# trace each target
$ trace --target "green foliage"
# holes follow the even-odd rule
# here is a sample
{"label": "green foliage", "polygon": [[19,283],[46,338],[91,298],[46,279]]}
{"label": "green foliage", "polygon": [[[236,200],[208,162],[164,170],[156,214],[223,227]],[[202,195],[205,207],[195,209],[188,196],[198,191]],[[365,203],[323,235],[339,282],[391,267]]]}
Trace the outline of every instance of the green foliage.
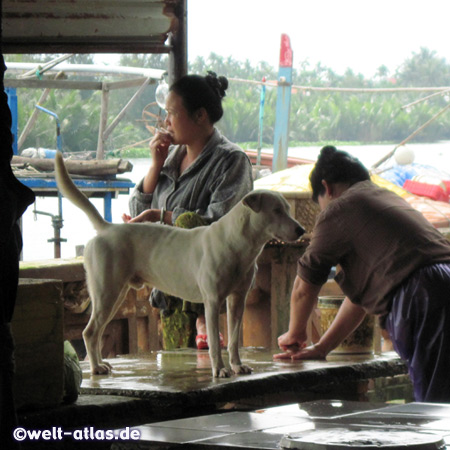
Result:
{"label": "green foliage", "polygon": [[[291,109],[289,138],[291,142],[351,141],[364,142],[399,142],[408,136],[432,117],[448,103],[448,98],[440,96],[414,106],[407,110],[401,107],[429,94],[423,92],[411,93],[357,93],[321,92],[293,89],[291,100]],[[450,86],[450,64],[428,49],[421,49],[420,53],[414,54],[400,66],[392,78],[386,66],[380,66],[372,79],[366,79],[363,75],[354,73],[350,68],[341,76],[319,63],[312,69],[307,61],[301,61],[298,68],[293,70],[293,86],[353,88],[437,87]],[[257,141],[259,122],[259,102],[261,86],[254,84],[248,84],[231,80],[224,106],[225,115],[217,125],[229,139],[236,142]],[[191,66],[192,72],[201,73],[211,70],[231,78],[260,81],[264,75],[268,80],[275,80],[278,74],[272,67],[262,64],[252,69],[247,62],[241,63],[230,58],[224,58],[212,53],[208,59],[197,58]],[[264,114],[263,142],[273,143],[275,120],[276,89],[267,86]],[[450,138],[450,114],[445,114],[425,129],[414,139],[425,141],[433,141]]]}
{"label": "green foliage", "polygon": [[450,66],[445,59],[438,57],[435,51],[431,51],[426,48],[421,48],[419,53],[415,53],[402,64],[397,72],[398,82],[403,86],[427,87],[432,86],[449,86],[450,72]]}
{"label": "green foliage", "polygon": [[108,156],[111,156],[112,158],[116,158],[120,157],[126,159],[151,158],[150,157],[149,147],[143,148],[145,147],[134,147],[130,148],[126,148],[117,150],[113,150],[108,152]]}
{"label": "green foliage", "polygon": [[[448,104],[448,96],[438,96],[407,109],[401,107],[427,95],[423,92],[374,94],[366,93],[319,92],[301,89],[292,89],[289,143],[336,141],[379,142],[385,141],[399,142],[408,136]],[[264,76],[268,81],[277,79],[278,70],[263,62],[253,67],[248,60],[243,62],[211,53],[208,58],[197,58],[189,64],[189,72],[203,74],[210,70],[229,78],[229,86],[224,102],[224,116],[216,126],[233,142],[254,142],[253,148],[257,147],[259,136],[259,117],[261,84],[241,81],[261,82]],[[350,67],[342,76],[319,63],[314,68],[306,61],[301,61],[293,71],[293,86],[350,88],[423,87],[450,86],[450,64],[433,51],[423,48],[404,61],[391,76],[386,66],[380,66],[372,79],[366,79],[363,75],[354,73]],[[60,118],[63,149],[70,152],[96,149],[100,116],[100,92],[53,90],[43,106],[55,112]],[[139,149],[128,148],[133,144],[151,137],[142,119],[142,110],[154,100],[155,85],[150,85],[125,115],[107,142],[107,153],[117,156],[117,149],[126,148],[121,155],[134,154],[148,158],[147,144],[142,144]],[[40,112],[37,122],[22,148],[31,147],[56,148],[55,122],[53,118]],[[265,147],[273,144],[277,88],[267,86],[266,91],[262,137]],[[120,65],[161,69],[168,69],[168,55],[124,54],[120,60]],[[41,94],[37,89],[20,89],[18,93],[19,113],[19,134],[23,129]],[[431,141],[450,139],[450,113],[440,117],[418,135],[416,140]],[[128,102],[138,88],[110,91],[108,125]],[[53,59],[56,55],[7,55],[8,61],[44,61]],[[92,63],[92,55],[75,55],[67,62]],[[100,79],[91,76],[82,79]]]}
{"label": "green foliage", "polygon": [[[98,92],[92,94],[89,99],[82,101],[80,91],[66,91],[52,90],[47,100],[43,106],[57,115],[60,122],[63,151],[74,152],[86,150],[95,150],[97,146],[97,140],[100,112],[100,97]],[[32,132],[24,142],[23,148],[32,147],[56,148],[56,119],[40,111]],[[19,93],[19,132],[24,128],[25,124],[32,112],[32,108],[37,104],[41,92],[31,89],[21,89]]]}
{"label": "green foliage", "polygon": [[[194,345],[195,335],[195,314],[183,311],[183,302],[181,299],[170,296],[166,296],[166,300],[170,303],[166,313],[161,312],[161,320],[163,340],[163,346],[164,350],[173,350],[179,348],[186,348]],[[168,310],[170,311],[170,315],[166,315]]]}

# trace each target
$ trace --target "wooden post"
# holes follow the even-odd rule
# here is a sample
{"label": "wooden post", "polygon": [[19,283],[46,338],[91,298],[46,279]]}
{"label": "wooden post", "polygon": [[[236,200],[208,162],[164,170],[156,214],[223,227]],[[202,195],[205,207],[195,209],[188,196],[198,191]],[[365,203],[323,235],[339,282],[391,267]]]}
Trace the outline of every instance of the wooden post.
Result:
{"label": "wooden post", "polygon": [[279,64],[278,85],[277,93],[276,116],[274,139],[274,152],[272,166],[273,172],[287,168],[288,140],[289,124],[290,107],[292,80],[292,69],[293,53],[290,44],[290,40],[288,35],[282,34],[281,39],[280,60]]}
{"label": "wooden post", "polygon": [[187,74],[187,13],[186,0],[181,1],[175,9],[175,14],[178,20],[178,28],[176,32],[171,33],[170,42],[171,49],[169,55],[169,68],[168,72],[169,84],[170,85],[183,76]]}
{"label": "wooden post", "polygon": [[136,102],[140,97],[142,93],[153,80],[151,76],[148,76],[133,96],[113,120],[106,130],[105,129],[102,136],[102,140],[105,141],[117,126],[126,113]]}
{"label": "wooden post", "polygon": [[108,112],[109,96],[109,89],[106,83],[102,83],[101,111],[101,115],[100,120],[98,137],[97,152],[96,158],[100,160],[104,159],[104,150],[105,142],[104,133],[106,129],[107,125]]}
{"label": "wooden post", "polygon": [[304,248],[298,247],[292,247],[288,244],[278,248],[271,249],[271,344],[271,348],[278,348],[278,337],[289,329],[289,325],[290,297],[297,270],[297,262],[304,252]]}

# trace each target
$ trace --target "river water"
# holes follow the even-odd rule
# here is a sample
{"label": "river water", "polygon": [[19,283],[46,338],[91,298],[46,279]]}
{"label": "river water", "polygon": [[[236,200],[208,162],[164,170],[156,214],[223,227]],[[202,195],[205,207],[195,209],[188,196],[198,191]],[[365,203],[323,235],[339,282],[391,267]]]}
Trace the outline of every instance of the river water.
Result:
{"label": "river water", "polygon": [[[23,260],[27,261],[53,258],[54,252],[53,243],[47,241],[53,237],[51,217],[32,213],[35,205],[31,205],[23,216],[23,237],[24,241]],[[61,258],[69,258],[75,256],[75,247],[84,244],[96,234],[93,228],[84,214],[67,200],[63,200],[63,227],[61,231],[61,237],[68,240],[61,245]],[[450,174],[450,141],[430,144],[407,144],[408,148],[414,151],[415,157],[415,162],[435,167]],[[357,157],[369,168],[389,152],[394,149],[394,145],[366,145],[364,146],[340,146],[339,148],[347,151]],[[130,159],[133,166],[132,172],[120,175],[120,178],[127,178],[137,183],[147,171],[149,163],[149,159]],[[122,195],[112,201],[112,212],[113,222],[122,223],[121,216],[124,212],[128,213],[128,195]],[[50,198],[38,197],[36,203],[36,210],[58,215],[57,198]],[[298,147],[289,149],[289,156],[295,156],[315,160],[321,147]],[[103,211],[103,199],[91,199],[98,210]],[[264,152],[271,152],[271,149],[263,149]]]}

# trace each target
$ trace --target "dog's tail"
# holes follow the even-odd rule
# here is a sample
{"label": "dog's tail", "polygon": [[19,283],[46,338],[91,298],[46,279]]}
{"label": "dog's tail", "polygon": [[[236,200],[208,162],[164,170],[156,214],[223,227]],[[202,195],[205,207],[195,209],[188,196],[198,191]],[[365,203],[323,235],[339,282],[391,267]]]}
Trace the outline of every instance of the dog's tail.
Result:
{"label": "dog's tail", "polygon": [[65,166],[61,152],[57,152],[55,159],[55,171],[58,188],[62,195],[67,198],[76,206],[82,210],[86,214],[93,225],[96,231],[99,231],[110,225],[107,221],[105,221],[95,207],[83,193],[79,190],[70,177]]}

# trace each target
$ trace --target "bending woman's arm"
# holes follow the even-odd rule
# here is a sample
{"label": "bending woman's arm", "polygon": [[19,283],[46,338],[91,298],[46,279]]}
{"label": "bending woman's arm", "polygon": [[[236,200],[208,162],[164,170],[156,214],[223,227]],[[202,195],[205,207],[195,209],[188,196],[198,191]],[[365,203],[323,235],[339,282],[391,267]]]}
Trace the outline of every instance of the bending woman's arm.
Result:
{"label": "bending woman's arm", "polygon": [[360,306],[353,304],[346,296],[335,318],[330,327],[324,334],[317,343],[307,348],[301,349],[297,352],[290,355],[291,359],[323,359],[360,325],[367,313]]}
{"label": "bending woman's arm", "polygon": [[352,303],[348,297],[345,298],[334,320],[329,328],[315,345],[316,348],[325,356],[336,347],[359,326],[367,314],[364,309],[358,305]]}
{"label": "bending woman's arm", "polygon": [[290,303],[290,315],[289,330],[278,338],[278,343],[280,348],[284,353],[273,356],[276,359],[288,359],[292,358],[300,352],[307,344],[307,323],[316,304],[318,296],[321,286],[311,284],[303,280],[297,276],[294,282]]}

